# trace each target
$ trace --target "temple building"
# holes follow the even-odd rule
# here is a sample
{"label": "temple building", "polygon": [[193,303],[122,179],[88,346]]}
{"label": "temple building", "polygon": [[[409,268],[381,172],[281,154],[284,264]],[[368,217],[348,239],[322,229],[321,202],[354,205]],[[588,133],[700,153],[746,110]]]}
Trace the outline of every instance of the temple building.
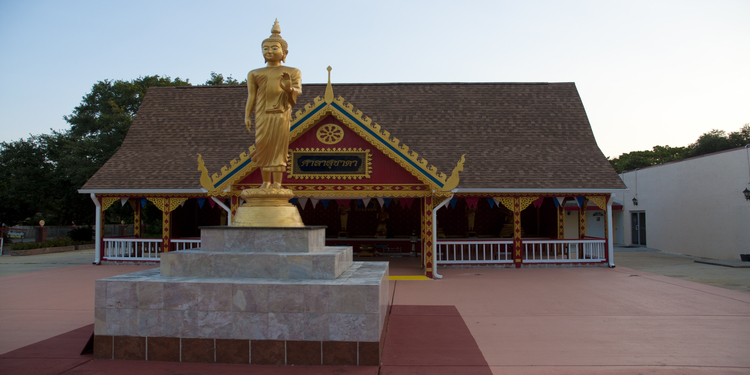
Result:
{"label": "temple building", "polygon": [[[287,170],[282,185],[295,193],[292,203],[296,204],[305,225],[326,225],[326,245],[349,245],[360,255],[419,256],[426,277],[439,277],[439,267],[489,265],[498,267],[613,266],[612,195],[627,188],[598,147],[575,83],[426,83],[336,84],[304,84],[292,117]],[[255,136],[245,128],[244,115],[248,92],[245,86],[151,87],[119,151],[79,190],[93,199],[97,212],[97,262],[158,262],[160,253],[199,247],[200,226],[230,225],[241,202],[240,191],[261,185],[260,172],[250,159]],[[102,238],[103,213],[116,203],[132,209],[135,236]],[[142,212],[147,209],[161,211],[161,231],[157,238],[147,238]]]}

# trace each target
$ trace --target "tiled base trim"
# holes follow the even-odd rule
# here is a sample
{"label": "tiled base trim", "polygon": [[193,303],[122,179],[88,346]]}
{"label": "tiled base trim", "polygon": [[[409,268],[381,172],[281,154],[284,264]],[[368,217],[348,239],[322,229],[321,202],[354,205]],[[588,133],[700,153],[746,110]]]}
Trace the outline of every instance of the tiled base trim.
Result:
{"label": "tiled base trim", "polygon": [[94,358],[99,359],[137,360],[187,362],[247,364],[270,365],[290,365],[379,366],[382,354],[382,345],[378,342],[301,341],[264,340],[218,339],[118,336],[96,335],[94,339]]}

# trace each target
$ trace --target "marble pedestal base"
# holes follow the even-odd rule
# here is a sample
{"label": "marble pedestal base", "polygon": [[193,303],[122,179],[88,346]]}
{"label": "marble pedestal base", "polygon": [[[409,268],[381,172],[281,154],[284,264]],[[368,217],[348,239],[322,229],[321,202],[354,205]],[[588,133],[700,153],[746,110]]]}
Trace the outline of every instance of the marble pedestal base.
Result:
{"label": "marble pedestal base", "polygon": [[[378,365],[388,303],[388,262],[351,262],[351,247],[324,247],[323,228],[304,229],[286,228],[281,232],[256,228],[234,230],[203,228],[204,248],[199,250],[163,254],[161,268],[96,281],[95,330],[95,358],[102,358],[274,364]],[[298,251],[263,251],[280,247],[286,242]],[[232,243],[254,244],[239,251]],[[269,244],[262,239],[275,238]]]}

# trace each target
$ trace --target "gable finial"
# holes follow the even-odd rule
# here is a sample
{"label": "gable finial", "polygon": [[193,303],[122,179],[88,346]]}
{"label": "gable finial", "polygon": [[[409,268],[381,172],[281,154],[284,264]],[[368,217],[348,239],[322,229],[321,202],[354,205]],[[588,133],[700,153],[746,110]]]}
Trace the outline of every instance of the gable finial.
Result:
{"label": "gable finial", "polygon": [[329,104],[333,102],[334,97],[331,82],[331,73],[332,67],[328,65],[327,69],[328,73],[328,82],[326,87],[325,96],[324,95],[325,102]]}

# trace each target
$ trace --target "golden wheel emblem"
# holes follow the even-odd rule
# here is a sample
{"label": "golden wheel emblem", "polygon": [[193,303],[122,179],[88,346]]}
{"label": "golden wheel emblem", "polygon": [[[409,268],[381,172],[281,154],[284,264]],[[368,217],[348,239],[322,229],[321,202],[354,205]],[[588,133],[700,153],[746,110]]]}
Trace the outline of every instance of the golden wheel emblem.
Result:
{"label": "golden wheel emblem", "polygon": [[335,124],[326,124],[321,126],[318,130],[316,134],[319,141],[325,144],[335,144],[339,142],[343,139],[344,135],[343,129],[339,126]]}

